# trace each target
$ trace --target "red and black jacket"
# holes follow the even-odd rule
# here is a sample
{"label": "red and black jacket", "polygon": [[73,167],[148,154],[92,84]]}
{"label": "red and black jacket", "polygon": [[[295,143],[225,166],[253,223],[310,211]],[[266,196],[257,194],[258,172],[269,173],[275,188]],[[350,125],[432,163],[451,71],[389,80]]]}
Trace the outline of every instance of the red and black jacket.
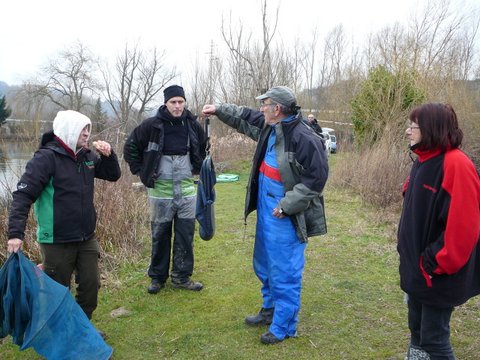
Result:
{"label": "red and black jacket", "polygon": [[472,297],[480,293],[480,180],[473,163],[461,150],[453,149],[443,153],[439,151],[413,151],[418,155],[404,188],[404,203],[398,231],[398,242],[397,249],[400,255],[400,271],[401,289],[422,303],[439,307],[448,307],[460,305]]}

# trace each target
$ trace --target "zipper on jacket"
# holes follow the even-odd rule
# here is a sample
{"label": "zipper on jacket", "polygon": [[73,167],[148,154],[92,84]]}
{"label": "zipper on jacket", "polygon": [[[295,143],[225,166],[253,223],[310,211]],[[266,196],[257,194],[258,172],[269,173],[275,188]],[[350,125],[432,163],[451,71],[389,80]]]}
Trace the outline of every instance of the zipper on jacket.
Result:
{"label": "zipper on jacket", "polygon": [[85,168],[82,172],[82,166],[87,159],[86,155],[80,159],[77,156],[77,162],[78,174],[80,174],[80,184],[82,191],[80,192],[80,196],[81,218],[81,229],[80,229],[82,236],[82,241],[85,241],[85,233],[86,221],[84,211],[84,189],[87,183]]}

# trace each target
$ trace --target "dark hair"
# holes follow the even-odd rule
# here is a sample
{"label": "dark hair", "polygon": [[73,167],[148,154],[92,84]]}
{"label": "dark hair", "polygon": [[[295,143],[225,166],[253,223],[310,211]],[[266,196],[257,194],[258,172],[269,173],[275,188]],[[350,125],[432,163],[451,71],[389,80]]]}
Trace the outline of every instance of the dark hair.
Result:
{"label": "dark hair", "polygon": [[463,139],[463,133],[458,124],[457,116],[452,106],[448,104],[436,103],[428,103],[419,106],[413,109],[409,117],[410,121],[417,123],[420,128],[421,136],[420,148],[426,150],[439,149],[443,152],[450,148],[454,149],[460,147]]}
{"label": "dark hair", "polygon": [[279,103],[275,103],[279,105],[281,113],[287,116],[293,115],[297,115],[300,109],[300,107],[295,104],[297,103],[293,103],[291,106],[287,106]]}

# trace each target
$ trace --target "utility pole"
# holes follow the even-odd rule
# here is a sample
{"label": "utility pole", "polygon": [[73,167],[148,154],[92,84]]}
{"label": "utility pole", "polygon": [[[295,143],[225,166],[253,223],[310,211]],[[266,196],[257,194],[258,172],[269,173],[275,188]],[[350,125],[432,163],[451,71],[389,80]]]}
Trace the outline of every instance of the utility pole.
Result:
{"label": "utility pole", "polygon": [[214,52],[215,45],[212,39],[210,45],[210,50],[208,54],[209,55],[209,59],[208,80],[208,90],[209,102],[213,104],[214,98],[214,87],[215,83],[214,79],[214,64],[217,59],[218,59],[215,55],[215,50]]}

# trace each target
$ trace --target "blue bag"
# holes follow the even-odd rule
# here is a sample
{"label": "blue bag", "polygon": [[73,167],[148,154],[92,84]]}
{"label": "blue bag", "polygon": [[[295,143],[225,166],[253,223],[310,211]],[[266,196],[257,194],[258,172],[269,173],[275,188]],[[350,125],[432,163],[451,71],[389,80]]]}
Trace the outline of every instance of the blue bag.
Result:
{"label": "blue bag", "polygon": [[195,216],[199,224],[199,235],[204,240],[209,240],[213,238],[215,231],[215,216],[214,212],[215,192],[214,187],[216,183],[216,175],[212,159],[210,155],[210,146],[209,125],[210,121],[208,117],[205,120],[206,148],[206,158],[203,160],[199,175],[196,208],[196,214]]}
{"label": "blue bag", "polygon": [[74,300],[69,290],[49,277],[19,251],[10,255],[0,270],[0,339],[10,334],[14,343],[20,346],[20,351],[32,347],[39,354],[49,360],[73,360],[94,359],[102,360],[111,358],[113,351],[104,341],[78,304]]}
{"label": "blue bag", "polygon": [[216,183],[216,176],[214,166],[210,155],[207,155],[202,164],[199,176],[198,185],[196,209],[196,218],[199,224],[199,235],[204,240],[209,240],[213,238],[215,231],[215,216],[214,211],[215,193],[214,186]]}

